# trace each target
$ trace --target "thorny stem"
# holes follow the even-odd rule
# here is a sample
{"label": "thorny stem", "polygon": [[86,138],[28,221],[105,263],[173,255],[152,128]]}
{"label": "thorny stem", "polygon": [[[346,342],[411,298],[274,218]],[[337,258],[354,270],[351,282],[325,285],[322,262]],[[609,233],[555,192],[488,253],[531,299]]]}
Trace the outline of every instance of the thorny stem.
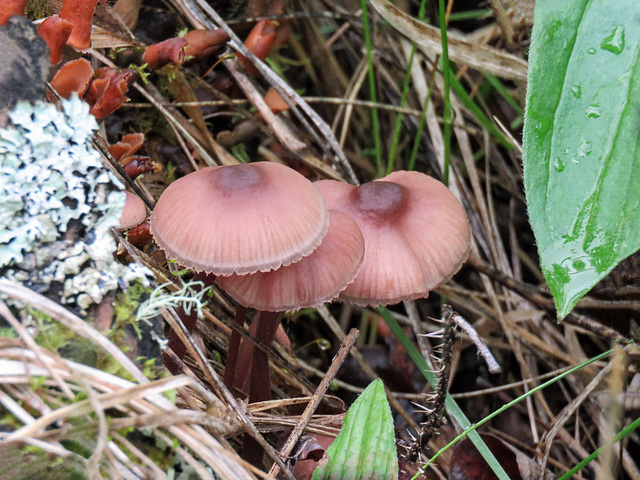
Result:
{"label": "thorny stem", "polygon": [[440,361],[441,368],[438,374],[438,383],[436,393],[426,421],[422,424],[417,441],[412,446],[408,454],[408,461],[413,462],[417,459],[419,453],[437,433],[443,422],[443,415],[450,376],[454,345],[456,336],[455,331],[455,322],[453,318],[456,314],[449,305],[442,305],[443,315],[444,331],[442,341],[442,355]]}

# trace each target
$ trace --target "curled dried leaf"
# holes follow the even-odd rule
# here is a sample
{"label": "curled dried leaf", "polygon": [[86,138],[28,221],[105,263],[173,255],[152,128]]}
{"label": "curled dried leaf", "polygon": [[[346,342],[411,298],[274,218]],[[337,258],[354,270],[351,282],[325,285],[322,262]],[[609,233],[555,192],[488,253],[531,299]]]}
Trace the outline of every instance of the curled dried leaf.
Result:
{"label": "curled dried leaf", "polygon": [[273,113],[279,113],[284,111],[289,110],[289,106],[278,92],[272,86],[265,95],[264,100],[267,105]]}
{"label": "curled dried leaf", "polygon": [[150,172],[157,171],[161,169],[160,165],[152,161],[149,157],[145,156],[130,156],[125,159],[124,169],[127,174],[133,179],[135,179],[139,176],[145,173]]}
{"label": "curled dried leaf", "polygon": [[140,8],[142,4],[142,0],[118,0],[112,9],[112,11],[123,23],[127,28],[133,31],[137,24],[139,16]]}
{"label": "curled dried leaf", "polygon": [[[244,43],[247,48],[260,60],[264,60],[269,53],[273,44],[279,24],[275,20],[263,19],[257,23],[251,31]],[[246,69],[249,74],[254,75],[258,72],[255,67],[243,54],[238,54],[237,57],[239,61]]]}

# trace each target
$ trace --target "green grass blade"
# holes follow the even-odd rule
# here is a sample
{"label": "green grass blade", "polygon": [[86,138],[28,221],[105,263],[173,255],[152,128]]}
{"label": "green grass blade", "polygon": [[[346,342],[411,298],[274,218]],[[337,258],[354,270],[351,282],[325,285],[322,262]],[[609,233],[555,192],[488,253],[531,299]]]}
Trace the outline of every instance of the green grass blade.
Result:
{"label": "green grass blade", "polygon": [[[530,396],[560,380],[570,374],[592,363],[607,357],[613,350],[609,350],[601,354],[577,365],[573,368],[566,371],[527,392],[504,405],[487,416],[475,424],[470,426],[439,451],[426,463],[425,467],[432,463],[436,458],[454,445],[463,438],[501,413]],[[491,464],[485,457],[488,463]]]}
{"label": "green grass blade", "polygon": [[[377,103],[377,99],[375,75],[375,71],[373,61],[373,57],[370,27],[368,17],[367,4],[366,0],[361,0],[362,18],[365,41],[367,62],[368,66],[368,82],[370,94],[370,99],[373,103]],[[373,134],[377,176],[380,177],[384,175],[385,169],[382,160],[382,146],[379,122],[379,115],[377,107],[371,108],[371,118]]]}
{"label": "green grass blade", "polygon": [[507,138],[484,113],[480,107],[475,103],[467,93],[461,83],[456,79],[454,75],[451,75],[451,86],[456,95],[475,118],[477,122],[489,131],[489,133],[505,147],[510,150],[514,148],[513,144]]}
{"label": "green grass blade", "polygon": [[[466,436],[471,440],[495,473],[501,480],[509,478],[488,448],[475,430],[504,411],[532,395],[580,369],[605,358],[611,354],[612,350],[609,350],[583,362],[534,388],[501,407],[477,423],[472,425],[458,406],[453,398],[448,395],[445,404],[448,411],[464,430],[461,434],[435,454],[427,463],[425,467],[431,463],[440,455]],[[383,307],[378,307],[378,311],[396,337],[404,347],[408,354],[433,388],[437,387],[437,376],[429,369],[425,360],[388,310]],[[628,430],[624,429],[621,433]]]}
{"label": "green grass blade", "polygon": [[449,182],[449,171],[451,143],[452,117],[452,109],[450,99],[450,78],[452,77],[449,59],[448,50],[446,12],[445,0],[439,0],[439,19],[441,35],[442,49],[442,54],[441,59],[443,75],[443,100],[444,104],[443,115],[443,122],[444,128],[443,132],[444,154],[443,183],[448,186]]}
{"label": "green grass blade", "polygon": [[[386,175],[387,175],[393,172],[395,157],[399,140],[403,117],[403,113],[399,113],[396,118],[393,137],[388,159]],[[405,106],[411,79],[411,71],[417,47],[417,43],[413,42],[407,69],[404,80],[400,104],[401,108]],[[422,0],[419,11],[418,18],[421,22],[424,18],[426,9],[426,0]],[[420,129],[418,139],[421,131]]]}

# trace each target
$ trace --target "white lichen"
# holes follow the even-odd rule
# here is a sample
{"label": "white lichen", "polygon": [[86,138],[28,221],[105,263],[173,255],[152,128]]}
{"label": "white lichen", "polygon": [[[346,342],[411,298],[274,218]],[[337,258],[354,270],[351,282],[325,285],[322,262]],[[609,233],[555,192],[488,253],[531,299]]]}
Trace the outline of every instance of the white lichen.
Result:
{"label": "white lichen", "polygon": [[191,308],[195,309],[198,318],[202,318],[204,305],[204,296],[210,294],[211,287],[206,287],[202,281],[193,281],[185,283],[181,289],[172,292],[167,289],[171,282],[160,285],[153,290],[148,299],[143,302],[139,307],[136,316],[137,321],[147,321],[160,314],[162,309],[170,307],[178,308],[182,308],[188,316],[191,312]]}
{"label": "white lichen", "polygon": [[143,269],[121,265],[112,258],[117,245],[108,230],[118,226],[125,200],[122,183],[102,165],[99,152],[92,147],[91,138],[98,125],[87,104],[75,97],[62,103],[62,112],[52,104],[20,102],[9,116],[11,124],[0,131],[0,274],[21,282],[41,293],[57,296],[62,303],[76,306],[83,311],[92,304],[99,303],[107,293],[137,278],[143,278],[149,273]]}

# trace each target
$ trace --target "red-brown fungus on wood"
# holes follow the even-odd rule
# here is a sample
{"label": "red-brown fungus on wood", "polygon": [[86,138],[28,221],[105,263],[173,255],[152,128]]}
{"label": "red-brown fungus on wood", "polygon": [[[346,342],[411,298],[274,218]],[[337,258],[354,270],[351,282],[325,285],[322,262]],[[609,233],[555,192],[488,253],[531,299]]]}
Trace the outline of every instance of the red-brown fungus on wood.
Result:
{"label": "red-brown fungus on wood", "polygon": [[126,198],[124,207],[120,218],[119,229],[125,230],[136,226],[142,223],[146,218],[146,207],[143,201],[136,195],[127,191],[125,191]]}
{"label": "red-brown fungus on wood", "polygon": [[267,105],[271,110],[275,114],[285,111],[289,110],[289,106],[275,88],[271,87],[265,95],[264,100]]}
{"label": "red-brown fungus on wood", "polygon": [[124,69],[119,72],[115,68],[109,67],[104,67],[96,70],[97,77],[91,84],[89,88],[85,99],[91,106],[90,113],[99,120],[104,118],[115,111],[123,105],[128,99],[125,95],[128,91],[129,84],[133,81],[134,75],[132,71],[128,69]]}
{"label": "red-brown fungus on wood", "polygon": [[108,147],[108,151],[114,158],[117,161],[122,165],[126,165],[128,163],[127,159],[134,155],[143,145],[145,138],[144,133],[130,133],[132,134],[127,134],[122,137],[121,141]]}
{"label": "red-brown fungus on wood", "polygon": [[224,46],[229,39],[228,35],[223,29],[207,30],[202,29],[189,31],[184,37],[187,42],[185,49],[185,55],[196,60],[208,57]]}
{"label": "red-brown fungus on wood", "polygon": [[187,44],[187,40],[184,38],[174,37],[149,46],[145,51],[144,56],[144,61],[151,70],[159,69],[169,64],[182,65],[185,57],[185,48]]}
{"label": "red-brown fungus on wood", "polygon": [[[248,50],[261,60],[265,59],[269,53],[273,44],[277,31],[279,25],[277,21],[266,19],[262,19],[254,26],[244,43]],[[256,67],[243,55],[239,53],[237,55],[238,60],[245,68],[250,75],[255,75],[257,71]]]}
{"label": "red-brown fungus on wood", "polygon": [[24,11],[27,4],[29,0],[0,0],[0,25],[6,25],[9,20],[13,15],[17,15],[24,16]]}
{"label": "red-brown fungus on wood", "polygon": [[89,62],[85,58],[81,58],[67,62],[60,68],[51,81],[51,84],[61,97],[66,99],[70,98],[72,92],[76,92],[81,98],[86,91],[94,75],[94,71]]}
{"label": "red-brown fungus on wood", "polygon": [[63,50],[71,34],[73,26],[70,22],[61,18],[54,16],[45,19],[38,27],[38,33],[46,42],[50,51],[50,61],[51,65],[57,64],[62,60]]}
{"label": "red-brown fungus on wood", "polygon": [[460,268],[468,256],[470,245],[470,227],[465,211],[453,194],[440,182],[424,174],[417,172],[397,171],[379,180],[357,187],[331,180],[324,180],[314,183],[321,192],[329,208],[339,210],[351,215],[360,228],[365,240],[365,258],[356,279],[341,295],[342,299],[358,305],[383,305],[397,303],[401,301],[428,297],[428,292],[450,279]]}
{"label": "red-brown fungus on wood", "polygon": [[64,0],[63,5],[59,13],[59,17],[70,22],[73,26],[71,34],[68,40],[69,45],[79,50],[85,50],[91,46],[91,35],[92,19],[95,12],[98,0]]}
{"label": "red-brown fungus on wood", "polygon": [[329,216],[324,201],[312,183],[290,168],[272,162],[257,162],[248,164],[204,168],[175,181],[162,193],[151,216],[151,231],[156,242],[168,256],[184,266],[216,275],[246,274],[274,269],[293,263],[310,254],[320,243],[328,228]]}
{"label": "red-brown fungus on wood", "polygon": [[139,247],[150,244],[152,241],[152,237],[149,230],[150,222],[145,222],[130,229],[127,233],[127,239],[131,244]]}
{"label": "red-brown fungus on wood", "polygon": [[122,166],[124,170],[130,178],[135,179],[142,174],[161,170],[161,165],[153,161],[148,156],[130,156],[125,159],[126,163]]}
{"label": "red-brown fungus on wood", "polygon": [[337,297],[356,276],[364,255],[364,239],[356,223],[346,214],[336,211],[330,211],[330,219],[329,228],[321,243],[311,254],[288,266],[267,272],[260,272],[249,275],[234,275],[216,278],[218,285],[244,306],[264,311],[282,311],[316,307]]}

